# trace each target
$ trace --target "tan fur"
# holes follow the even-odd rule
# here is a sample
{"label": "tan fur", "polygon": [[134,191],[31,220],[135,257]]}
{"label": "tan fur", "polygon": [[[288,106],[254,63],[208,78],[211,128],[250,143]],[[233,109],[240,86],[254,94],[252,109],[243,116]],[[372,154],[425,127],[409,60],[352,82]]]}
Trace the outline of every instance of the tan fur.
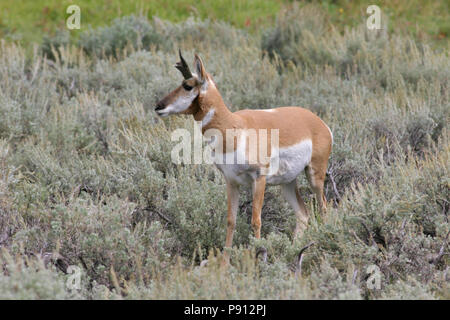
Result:
{"label": "tan fur", "polygon": [[[194,63],[198,68],[197,73],[204,81],[194,78],[183,81],[199,92],[197,97],[183,114],[193,114],[195,121],[202,121],[210,110],[214,109],[214,113],[211,119],[202,129],[203,133],[209,129],[217,129],[221,131],[224,140],[223,144],[224,152],[234,151],[237,145],[236,140],[232,146],[227,145],[226,136],[226,129],[255,129],[258,135],[258,129],[267,129],[268,139],[270,143],[270,129],[279,129],[279,148],[285,148],[309,139],[312,143],[312,149],[311,160],[305,171],[311,186],[316,195],[322,213],[326,208],[326,201],[323,190],[328,161],[332,146],[332,137],[328,127],[320,118],[307,109],[295,106],[275,108],[269,112],[264,110],[241,110],[233,113],[226,106],[212,78],[205,70],[200,58],[196,56]],[[252,224],[256,238],[260,238],[261,216],[261,211],[263,203],[266,180],[264,176],[260,176],[255,179],[252,187],[253,191],[253,201]],[[308,214],[304,203],[294,181],[288,185],[285,185],[285,190],[294,208],[297,218],[297,225],[295,233],[300,233],[306,226],[308,219]],[[231,247],[235,225],[239,186],[227,180],[228,212],[228,223],[225,247]],[[158,106],[173,103],[184,91],[183,87],[179,87],[162,100]],[[201,90],[206,87],[205,93]]]}

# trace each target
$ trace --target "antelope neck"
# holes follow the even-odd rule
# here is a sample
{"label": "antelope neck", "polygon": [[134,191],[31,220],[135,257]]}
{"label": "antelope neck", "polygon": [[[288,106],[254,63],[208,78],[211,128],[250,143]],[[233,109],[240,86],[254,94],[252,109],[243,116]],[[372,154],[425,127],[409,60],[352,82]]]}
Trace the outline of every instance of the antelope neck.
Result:
{"label": "antelope neck", "polygon": [[217,129],[225,133],[225,129],[237,128],[241,127],[241,121],[240,117],[232,113],[227,107],[221,98],[220,94],[206,94],[205,96],[198,100],[199,107],[197,112],[194,115],[194,119],[197,121],[202,121],[202,134],[208,129]]}

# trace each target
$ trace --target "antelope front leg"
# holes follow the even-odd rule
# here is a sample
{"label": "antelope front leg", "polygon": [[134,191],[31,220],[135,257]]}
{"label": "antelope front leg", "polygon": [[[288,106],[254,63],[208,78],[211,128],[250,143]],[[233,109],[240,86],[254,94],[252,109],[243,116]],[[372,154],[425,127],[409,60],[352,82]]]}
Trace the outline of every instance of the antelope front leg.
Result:
{"label": "antelope front leg", "polygon": [[263,204],[266,181],[266,176],[260,176],[254,181],[253,186],[253,200],[252,215],[252,219],[251,223],[256,238],[260,240],[261,218],[261,212]]}
{"label": "antelope front leg", "polygon": [[[238,208],[239,196],[239,187],[228,182],[227,183],[227,203],[228,207],[227,216],[227,232],[226,237],[225,248],[232,248],[232,243],[236,222],[236,217]],[[228,252],[224,249],[224,262],[227,263],[229,262],[229,256]]]}

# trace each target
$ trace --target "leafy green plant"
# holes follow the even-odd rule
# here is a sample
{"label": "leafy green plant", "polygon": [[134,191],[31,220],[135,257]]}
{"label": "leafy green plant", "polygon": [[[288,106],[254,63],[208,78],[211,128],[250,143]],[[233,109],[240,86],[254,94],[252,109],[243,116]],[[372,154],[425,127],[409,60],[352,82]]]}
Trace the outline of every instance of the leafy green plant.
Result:
{"label": "leafy green plant", "polygon": [[[280,13],[280,19],[262,35],[248,33],[225,23],[191,18],[179,23],[134,16],[117,19],[112,24],[80,34],[79,42],[68,43],[66,38],[46,38],[40,52],[36,50],[28,57],[22,47],[4,42],[0,48],[0,244],[2,248],[0,288],[4,298],[43,299],[121,299],[126,298],[221,299],[448,299],[449,124],[448,56],[404,34],[390,33],[369,34],[360,26],[337,33],[327,13],[315,5]],[[325,187],[329,210],[325,216],[320,216],[313,196],[304,177],[299,178],[299,187],[310,213],[309,225],[301,239],[292,239],[295,216],[276,187],[267,188],[262,215],[262,239],[253,239],[251,228],[251,192],[242,187],[231,264],[225,271],[220,264],[226,225],[225,181],[213,165],[174,164],[171,159],[173,129],[183,128],[192,133],[191,117],[158,118],[152,109],[158,100],[182,81],[174,66],[179,46],[188,60],[199,52],[230,110],[298,105],[314,111],[332,128],[334,141]],[[66,265],[77,265],[83,273],[81,290],[74,292],[66,288]],[[380,290],[367,288],[369,266],[377,266],[382,274]]]}

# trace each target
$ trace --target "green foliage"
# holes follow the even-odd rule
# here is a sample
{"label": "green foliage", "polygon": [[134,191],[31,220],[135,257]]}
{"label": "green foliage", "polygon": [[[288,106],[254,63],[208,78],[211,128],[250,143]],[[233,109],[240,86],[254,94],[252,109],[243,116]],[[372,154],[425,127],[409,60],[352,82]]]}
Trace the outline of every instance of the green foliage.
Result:
{"label": "green foliage", "polygon": [[342,34],[334,29],[329,30],[328,25],[323,13],[315,7],[304,7],[294,6],[289,10],[285,10],[281,12],[274,27],[269,28],[263,35],[261,45],[262,49],[272,57],[276,55],[285,61],[290,61],[314,72],[318,68],[331,67],[342,77],[353,79],[356,74],[358,80],[370,87],[377,85],[391,90],[398,87],[417,87],[420,81],[438,81],[447,85],[450,74],[448,68],[441,68],[442,65],[448,65],[448,58],[446,54],[430,56],[430,49],[421,43],[417,44],[409,39],[395,35],[388,34],[385,28],[377,31],[368,30],[365,23],[352,29],[346,29]]}
{"label": "green foliage", "polygon": [[[117,58],[125,55],[125,50],[132,51],[143,49],[147,50],[154,48],[167,51],[175,49],[184,42],[194,43],[198,46],[202,43],[219,46],[227,47],[236,45],[245,40],[245,32],[238,29],[234,29],[229,25],[223,22],[197,21],[192,17],[178,24],[170,24],[155,17],[150,21],[143,16],[136,16],[132,15],[113,20],[112,25],[82,32],[78,41],[78,46],[91,56],[104,57],[112,56]],[[53,48],[65,47],[69,44],[68,33],[63,31],[56,33],[55,37],[45,37],[40,49],[50,58],[54,59]],[[216,35],[221,35],[220,39]]]}
{"label": "green foliage", "polygon": [[134,48],[147,47],[150,45],[159,45],[163,40],[161,35],[157,34],[148,21],[148,20],[142,17],[129,16],[114,20],[110,26],[97,29],[81,34],[80,39],[80,45],[87,53],[100,56],[103,54],[107,56],[116,55],[119,53],[129,44]]}
{"label": "green foliage", "polygon": [[[221,0],[209,1],[187,0],[163,0],[141,1],[119,0],[100,1],[78,0],[76,4],[81,8],[81,31],[87,30],[90,26],[94,28],[109,25],[118,15],[125,16],[140,13],[150,19],[155,16],[174,22],[179,22],[193,16],[199,19],[204,19],[225,21],[235,27],[247,29],[256,34],[260,28],[271,24],[279,11],[299,2],[301,6],[307,5],[312,1],[272,0]],[[71,0],[37,0],[33,1],[4,1],[0,3],[0,37],[10,40],[19,40],[24,45],[29,45],[33,42],[39,42],[44,35],[65,27],[66,19],[70,16],[65,12],[68,6],[74,4]],[[376,3],[382,10],[382,19],[388,22],[388,30],[400,33],[413,35],[416,39],[431,41],[437,46],[448,47],[448,38],[450,34],[449,13],[449,5],[447,1],[429,1],[415,0],[395,2],[385,0],[381,0]],[[315,4],[326,12],[327,18],[338,30],[342,31],[346,28],[351,28],[364,21],[369,16],[366,12],[368,2],[364,0],[349,1],[345,0],[323,0]],[[79,30],[72,30],[71,35],[78,40]]]}
{"label": "green foliage", "polygon": [[50,59],[55,60],[60,57],[59,49],[62,47],[66,47],[70,45],[70,34],[68,30],[59,30],[52,36],[44,35],[41,46],[41,50],[44,56]]}
{"label": "green foliage", "polygon": [[[22,47],[3,43],[0,49],[0,246],[4,247],[0,288],[4,298],[117,299],[127,298],[222,299],[448,299],[449,135],[448,57],[405,35],[380,33],[374,36],[357,26],[342,33],[329,31],[329,16],[317,7],[295,8],[282,14],[276,23],[261,38],[223,23],[190,19],[177,24],[135,15],[115,20],[111,25],[80,34],[79,42],[69,43],[65,37],[49,38],[28,59]],[[242,188],[230,268],[220,267],[226,224],[225,182],[213,165],[175,165],[171,160],[173,129],[184,128],[193,133],[190,117],[158,118],[152,109],[158,100],[182,81],[174,67],[179,46],[189,62],[198,51],[231,110],[250,108],[269,108],[285,105],[299,105],[315,111],[333,130],[334,144],[325,187],[329,209],[326,216],[320,216],[304,177],[299,178],[300,190],[311,213],[309,227],[300,239],[292,239],[295,217],[275,186],[267,189],[262,216],[262,240],[251,237],[251,192]],[[82,287],[74,293],[66,288],[66,265],[75,265],[83,269]],[[382,272],[380,291],[367,288],[367,267],[375,265]],[[260,246],[267,249],[267,261],[255,256]],[[315,243],[304,252],[300,271],[297,254],[311,242]],[[198,266],[207,257],[207,265]]]}
{"label": "green foliage", "polygon": [[63,276],[59,274],[52,268],[46,268],[42,260],[30,259],[16,261],[4,250],[1,256],[0,261],[5,267],[4,272],[0,273],[0,298],[3,300],[31,299],[35,300],[56,299],[80,299],[82,296],[67,289],[65,285],[65,280]]}

